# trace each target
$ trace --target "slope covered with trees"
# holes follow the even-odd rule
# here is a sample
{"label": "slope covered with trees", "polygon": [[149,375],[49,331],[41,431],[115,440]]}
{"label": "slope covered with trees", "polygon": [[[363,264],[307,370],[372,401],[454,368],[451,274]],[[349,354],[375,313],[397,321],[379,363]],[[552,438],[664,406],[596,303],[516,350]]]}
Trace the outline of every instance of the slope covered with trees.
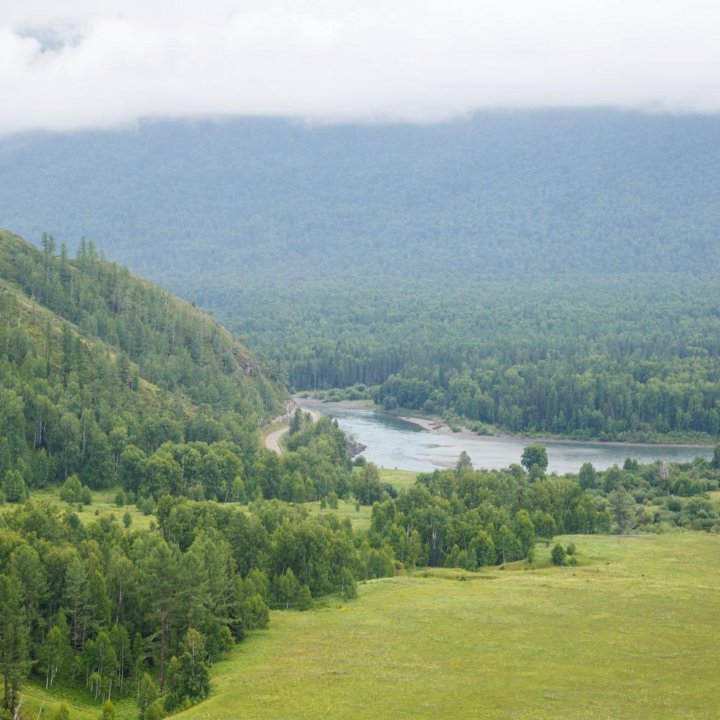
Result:
{"label": "slope covered with trees", "polygon": [[[100,703],[135,698],[140,718],[155,718],[202,699],[209,691],[208,667],[250,629],[267,625],[268,607],[307,608],[315,595],[337,592],[351,597],[357,578],[392,573],[392,553],[356,542],[350,524],[265,499],[281,498],[298,502],[349,493],[352,475],[343,435],[330,420],[311,424],[299,418],[282,458],[260,447],[258,423],[279,411],[283,394],[246,350],[209,316],[98,256],[92,244],[83,243],[74,260],[47,235],[41,252],[5,231],[0,236],[0,505],[5,505],[0,516],[0,668],[4,690],[2,716],[15,714],[28,674],[48,689],[83,689],[88,700]],[[77,513],[98,488],[117,488],[117,505],[136,504],[156,517],[146,529],[132,529],[129,514],[122,523],[107,515],[83,524]],[[62,505],[32,498],[39,490],[57,486]]]}
{"label": "slope covered with trees", "polygon": [[100,487],[118,483],[122,456],[131,446],[149,455],[166,442],[191,441],[227,441],[242,447],[254,447],[258,422],[280,408],[281,390],[266,378],[250,354],[221,327],[199,311],[98,257],[92,244],[83,243],[76,259],[70,259],[63,245],[56,258],[53,238],[46,236],[42,253],[9,233],[0,233],[0,339],[2,394],[0,405],[0,473],[18,472],[30,488],[77,474],[85,485]]}

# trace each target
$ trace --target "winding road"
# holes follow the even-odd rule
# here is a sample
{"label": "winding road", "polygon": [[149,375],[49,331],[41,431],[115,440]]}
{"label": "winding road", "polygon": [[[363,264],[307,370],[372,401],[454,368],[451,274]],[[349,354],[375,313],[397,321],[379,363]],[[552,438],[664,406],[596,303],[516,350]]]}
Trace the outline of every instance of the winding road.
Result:
{"label": "winding road", "polygon": [[279,455],[283,455],[283,449],[280,443],[280,438],[289,430],[288,422],[292,415],[298,408],[312,417],[314,422],[320,417],[320,413],[300,407],[294,399],[290,399],[285,403],[286,413],[273,419],[268,425],[274,425],[280,422],[284,422],[284,426],[266,435],[264,439],[264,446]]}

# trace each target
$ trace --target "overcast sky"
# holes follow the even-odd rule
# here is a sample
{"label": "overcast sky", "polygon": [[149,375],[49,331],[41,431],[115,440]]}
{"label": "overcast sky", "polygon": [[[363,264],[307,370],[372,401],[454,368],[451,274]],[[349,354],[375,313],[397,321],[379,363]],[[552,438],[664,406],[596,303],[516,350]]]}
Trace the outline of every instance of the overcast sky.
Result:
{"label": "overcast sky", "polygon": [[0,135],[30,129],[67,129],[123,125],[145,117],[192,117],[226,115],[279,115],[324,122],[405,120],[432,121],[462,116],[482,108],[582,106],[611,106],[655,111],[720,112],[720,0],[319,0],[207,0],[191,3],[180,0],[0,0]]}

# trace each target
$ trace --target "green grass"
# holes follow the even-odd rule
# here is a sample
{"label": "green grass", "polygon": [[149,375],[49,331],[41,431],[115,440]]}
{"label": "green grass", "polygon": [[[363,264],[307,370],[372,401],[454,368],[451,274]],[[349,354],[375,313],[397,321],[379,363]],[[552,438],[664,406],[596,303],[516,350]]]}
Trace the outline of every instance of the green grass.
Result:
{"label": "green grass", "polygon": [[[62,511],[71,508],[85,525],[103,516],[113,515],[121,523],[125,512],[129,512],[132,517],[130,529],[147,529],[156,518],[152,515],[146,516],[141,513],[135,505],[125,505],[121,507],[116,505],[115,498],[120,489],[119,487],[92,491],[92,504],[83,506],[82,510],[78,510],[78,504],[70,504],[60,499],[59,495],[60,485],[49,488],[31,491],[30,500],[40,502],[47,502],[58,507]],[[0,507],[0,512],[8,512],[19,506],[13,503],[6,503]]]}
{"label": "green grass", "polygon": [[413,471],[405,470],[379,468],[380,478],[381,482],[385,483],[389,483],[394,486],[397,490],[407,489],[415,483],[418,473]]}
{"label": "green grass", "polygon": [[636,538],[573,536],[578,551],[579,567],[550,567],[548,547],[538,547],[537,570],[518,565],[475,573],[436,571],[361,584],[358,600],[307,613],[273,612],[269,630],[252,633],[226,660],[216,665],[212,673],[213,691],[210,699],[178,716],[185,720],[218,720],[226,718],[448,718],[567,719],[624,718],[716,718],[718,714],[717,680],[720,670],[716,636],[720,614],[720,537],[704,534],[680,533]]}
{"label": "green grass", "polygon": [[[43,684],[25,683],[21,689],[23,717],[42,720],[52,717],[62,704],[66,704],[71,720],[100,720],[102,713],[102,703],[93,701],[90,692],[71,690],[54,687],[52,694],[45,691]],[[116,720],[135,720],[137,716],[137,706],[134,698],[130,692],[129,696],[123,697],[116,695],[112,700],[116,713]]]}
{"label": "green grass", "polygon": [[350,518],[354,531],[364,531],[369,529],[372,509],[370,506],[361,506],[356,511],[354,501],[350,501],[338,500],[338,509],[331,509],[329,506],[324,509],[320,508],[320,501],[305,503],[301,505],[312,514],[336,514],[341,521],[346,518]]}

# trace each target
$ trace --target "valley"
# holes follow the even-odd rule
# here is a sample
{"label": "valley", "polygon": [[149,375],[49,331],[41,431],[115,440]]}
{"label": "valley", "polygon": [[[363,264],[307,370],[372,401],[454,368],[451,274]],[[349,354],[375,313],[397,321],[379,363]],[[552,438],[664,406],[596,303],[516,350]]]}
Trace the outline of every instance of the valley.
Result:
{"label": "valley", "polygon": [[[325,125],[266,118],[139,121],[135,128],[0,138],[0,224],[13,230],[0,231],[0,641],[4,711],[46,720],[260,717],[711,718],[717,716],[714,694],[720,500],[720,288],[718,281],[718,119],[570,108],[527,112],[481,112],[449,123]],[[368,447],[358,457],[348,450],[348,435]]]}

